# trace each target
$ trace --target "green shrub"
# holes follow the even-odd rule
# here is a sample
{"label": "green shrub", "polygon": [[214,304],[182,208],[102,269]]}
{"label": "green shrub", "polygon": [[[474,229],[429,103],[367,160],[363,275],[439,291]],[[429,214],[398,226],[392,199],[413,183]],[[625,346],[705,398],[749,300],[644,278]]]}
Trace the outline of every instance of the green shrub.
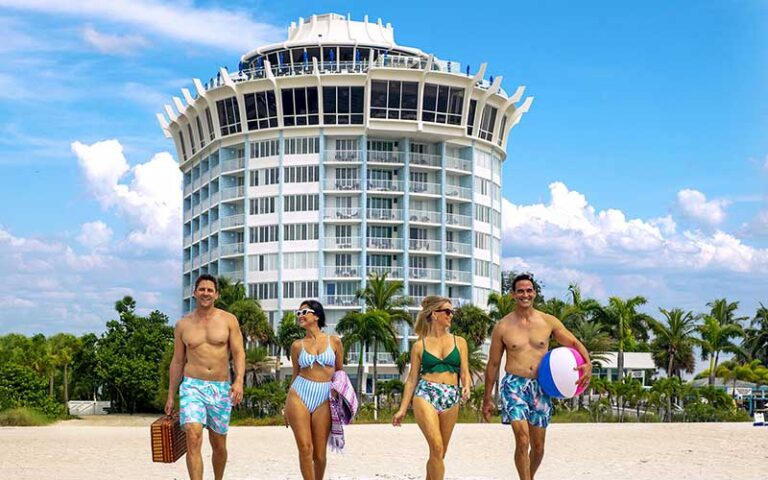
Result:
{"label": "green shrub", "polygon": [[0,426],[41,426],[49,424],[53,422],[53,420],[45,415],[35,410],[27,408],[16,408],[0,412]]}
{"label": "green shrub", "polygon": [[30,368],[14,364],[9,364],[0,367],[0,411],[19,408],[28,408],[33,409],[52,419],[65,415],[65,407],[48,394],[48,384]]}

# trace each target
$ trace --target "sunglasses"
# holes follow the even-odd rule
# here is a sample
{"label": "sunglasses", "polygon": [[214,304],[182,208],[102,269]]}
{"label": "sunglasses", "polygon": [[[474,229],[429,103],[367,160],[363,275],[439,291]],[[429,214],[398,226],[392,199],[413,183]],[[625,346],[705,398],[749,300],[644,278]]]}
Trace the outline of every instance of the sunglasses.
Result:
{"label": "sunglasses", "polygon": [[454,310],[450,308],[444,308],[446,309],[442,309],[434,310],[435,313],[441,312],[446,314],[450,316],[453,316],[454,314]]}
{"label": "sunglasses", "polygon": [[304,309],[296,310],[295,313],[297,317],[305,316],[309,313],[315,313],[315,311],[311,309],[307,308]]}

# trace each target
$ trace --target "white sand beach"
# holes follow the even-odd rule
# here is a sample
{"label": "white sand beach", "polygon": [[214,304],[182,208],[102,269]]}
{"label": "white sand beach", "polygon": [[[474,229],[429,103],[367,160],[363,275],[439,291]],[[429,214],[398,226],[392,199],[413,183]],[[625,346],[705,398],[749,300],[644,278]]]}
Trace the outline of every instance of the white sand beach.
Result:
{"label": "white sand beach", "polygon": [[[692,479],[765,479],[768,475],[768,427],[754,427],[747,423],[733,424],[556,424],[549,428],[546,454],[537,479],[631,479],[635,480]],[[4,480],[186,479],[184,459],[172,465],[152,463],[150,459],[149,426],[153,418],[108,416],[63,422],[48,427],[0,428],[0,476]],[[347,428],[347,449],[343,455],[329,454],[327,478],[333,480],[370,479],[422,479],[428,449],[416,425],[407,425],[397,429],[387,425],[354,425]],[[257,479],[299,479],[295,445],[291,432],[283,427],[232,427],[229,437],[229,460],[226,478],[234,480]],[[446,478],[471,480],[516,478],[512,457],[513,441],[510,427],[496,424],[459,424],[456,428],[446,459]],[[206,444],[206,478],[212,478],[209,459],[210,451]]]}

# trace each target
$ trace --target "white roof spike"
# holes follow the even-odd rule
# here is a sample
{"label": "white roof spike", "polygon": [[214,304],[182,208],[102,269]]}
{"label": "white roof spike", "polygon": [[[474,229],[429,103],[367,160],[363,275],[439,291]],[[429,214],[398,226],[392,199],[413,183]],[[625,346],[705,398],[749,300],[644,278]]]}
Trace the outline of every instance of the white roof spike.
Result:
{"label": "white roof spike", "polygon": [[184,112],[186,109],[182,103],[180,98],[175,96],[172,99],[174,103],[174,105],[180,114],[184,114]]}
{"label": "white roof spike", "polygon": [[198,95],[202,97],[205,96],[205,89],[200,79],[194,78],[193,79],[193,83],[198,94]]}
{"label": "white roof spike", "polygon": [[188,88],[182,88],[181,91],[184,98],[188,105],[191,106],[193,105],[195,100],[194,99],[191,94],[191,93]]}
{"label": "white roof spike", "polygon": [[177,118],[177,116],[174,112],[171,106],[165,103],[164,107],[169,119],[171,122],[175,122]]}
{"label": "white roof spike", "polygon": [[169,125],[165,116],[161,113],[156,113],[156,117],[159,123],[163,130],[166,130],[169,126]]}

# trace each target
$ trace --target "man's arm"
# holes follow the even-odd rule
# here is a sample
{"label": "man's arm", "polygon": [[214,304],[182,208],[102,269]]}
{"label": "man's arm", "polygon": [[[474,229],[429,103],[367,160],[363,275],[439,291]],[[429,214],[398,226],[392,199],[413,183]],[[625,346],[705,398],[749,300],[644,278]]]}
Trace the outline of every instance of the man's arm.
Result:
{"label": "man's arm", "polygon": [[245,371],[245,354],[242,335],[237,318],[234,315],[228,314],[229,318],[230,330],[229,344],[235,373],[235,377],[233,380],[230,395],[235,406],[243,399],[243,387]]}
{"label": "man's arm", "polygon": [[549,319],[553,326],[552,335],[562,346],[571,347],[577,350],[585,360],[585,364],[576,368],[582,372],[578,381],[579,387],[584,387],[588,386],[592,375],[592,365],[589,353],[583,344],[564,326],[560,320],[553,316],[549,315]]}
{"label": "man's arm", "polygon": [[492,335],[491,343],[485,372],[483,414],[486,421],[490,421],[492,391],[498,376],[501,359],[504,350],[503,339],[503,328],[500,321],[494,328]]}
{"label": "man's arm", "polygon": [[186,358],[186,347],[182,339],[182,321],[179,321],[174,330],[174,353],[169,368],[169,385],[166,405],[164,410],[168,416],[172,413],[175,403],[175,396],[180,383]]}

